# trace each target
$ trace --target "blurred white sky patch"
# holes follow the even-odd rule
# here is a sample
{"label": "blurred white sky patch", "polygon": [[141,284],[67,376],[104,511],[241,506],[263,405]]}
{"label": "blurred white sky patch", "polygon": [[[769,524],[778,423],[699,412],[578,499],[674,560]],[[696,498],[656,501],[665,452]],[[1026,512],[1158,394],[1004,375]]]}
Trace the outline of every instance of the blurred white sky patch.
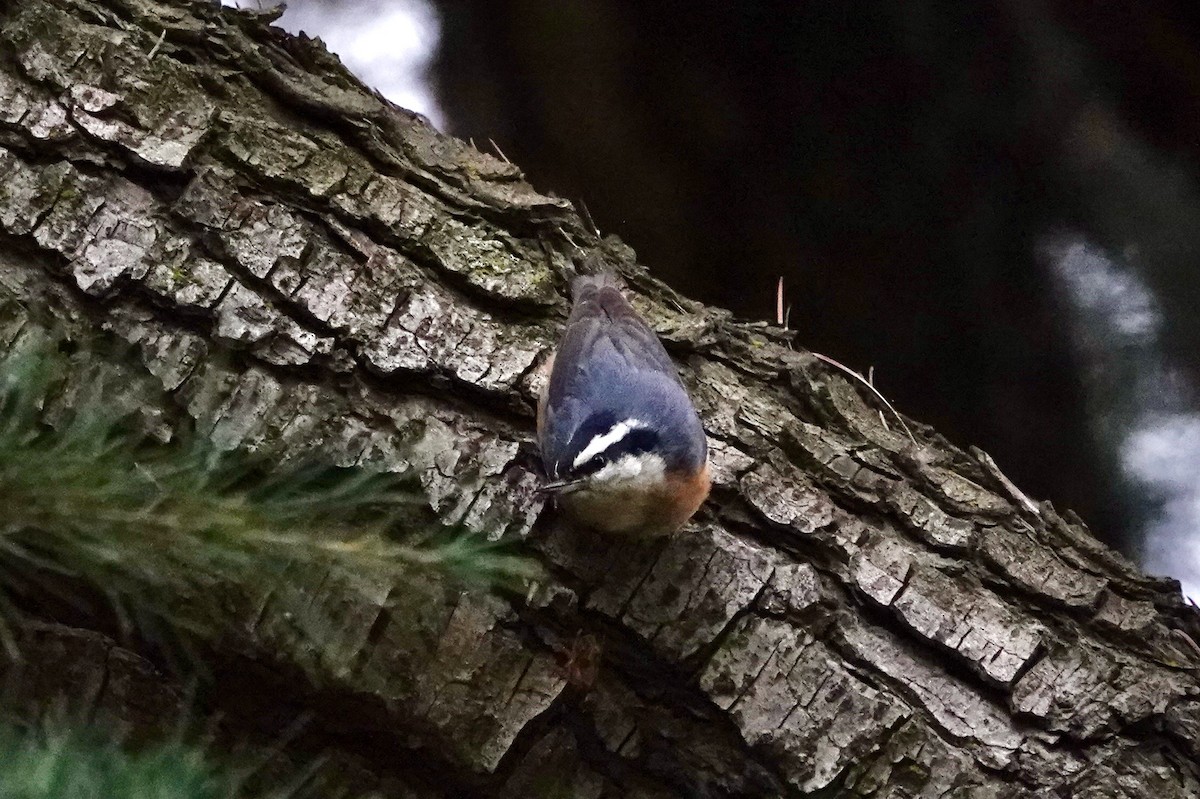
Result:
{"label": "blurred white sky patch", "polygon": [[[428,73],[440,40],[440,21],[432,4],[425,0],[291,0],[285,13],[276,24],[293,33],[302,31],[313,37],[320,37],[363,82],[375,88],[397,105],[424,114],[439,129],[443,128],[444,114],[436,101]],[[257,8],[276,4],[271,0],[221,0],[225,5]]]}
{"label": "blurred white sky patch", "polygon": [[1096,332],[1116,339],[1110,343],[1127,346],[1155,346],[1162,321],[1156,302],[1148,289],[1129,269],[1119,267],[1100,250],[1089,246],[1080,237],[1065,237],[1055,243],[1055,275],[1066,284],[1072,303],[1084,314],[1096,316]]}
{"label": "blurred white sky patch", "polygon": [[1042,249],[1072,310],[1074,342],[1083,359],[1093,427],[1097,436],[1114,439],[1123,469],[1131,480],[1142,487],[1159,503],[1158,512],[1147,521],[1141,564],[1151,573],[1174,576],[1182,581],[1184,594],[1200,599],[1200,415],[1189,409],[1195,390],[1165,362],[1158,338],[1163,319],[1154,296],[1132,268],[1072,233],[1048,238]]}
{"label": "blurred white sky patch", "polygon": [[1177,414],[1157,418],[1131,432],[1122,450],[1122,459],[1127,469],[1140,480],[1154,487],[1164,500],[1159,516],[1151,522],[1147,532],[1143,562],[1147,570],[1153,573],[1172,575],[1182,580],[1184,594],[1200,600],[1200,414]]}

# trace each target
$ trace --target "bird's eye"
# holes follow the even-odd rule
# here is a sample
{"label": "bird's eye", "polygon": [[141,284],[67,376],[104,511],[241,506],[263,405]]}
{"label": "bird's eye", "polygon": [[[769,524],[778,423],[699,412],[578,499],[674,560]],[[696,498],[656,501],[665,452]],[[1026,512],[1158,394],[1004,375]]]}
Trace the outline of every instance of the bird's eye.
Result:
{"label": "bird's eye", "polygon": [[598,454],[585,462],[577,471],[580,476],[584,476],[594,474],[603,468],[608,462],[607,458]]}

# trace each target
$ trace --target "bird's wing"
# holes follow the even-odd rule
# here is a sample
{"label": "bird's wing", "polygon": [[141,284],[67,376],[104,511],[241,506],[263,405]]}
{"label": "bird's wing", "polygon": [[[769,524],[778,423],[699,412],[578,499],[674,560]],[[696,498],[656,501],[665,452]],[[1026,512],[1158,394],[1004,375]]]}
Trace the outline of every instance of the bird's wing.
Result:
{"label": "bird's wing", "polygon": [[610,410],[619,415],[622,404],[622,393],[634,385],[645,386],[679,383],[676,368],[656,335],[640,318],[614,285],[603,276],[577,278],[574,288],[575,302],[557,352],[544,400],[543,423],[540,442],[547,471],[553,475],[574,434],[590,415],[598,411]]}

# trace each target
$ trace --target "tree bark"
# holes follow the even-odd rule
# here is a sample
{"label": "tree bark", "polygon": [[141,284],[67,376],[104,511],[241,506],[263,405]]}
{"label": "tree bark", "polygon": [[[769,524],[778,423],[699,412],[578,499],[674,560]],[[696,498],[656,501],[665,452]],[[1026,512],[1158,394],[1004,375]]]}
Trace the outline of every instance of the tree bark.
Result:
{"label": "tree bark", "polygon": [[[444,135],[361,87],[318,43],[268,27],[271,16],[183,0],[31,0],[3,5],[0,32],[0,342],[7,347],[48,314],[72,332],[103,330],[133,345],[122,357],[145,418],[164,437],[192,425],[221,445],[283,458],[316,449],[337,462],[395,470],[421,487],[425,516],[498,538],[520,539],[554,576],[526,598],[467,591],[419,575],[384,581],[297,571],[283,581],[231,593],[228,633],[205,643],[209,676],[194,702],[230,739],[278,749],[267,774],[284,777],[320,755],[327,790],[401,797],[565,796],[1200,797],[1200,621],[1171,580],[1151,578],[1094,540],[1079,518],[1025,498],[978,449],[965,452],[910,419],[914,439],[859,386],[792,344],[792,335],[690,302],[654,280],[615,239],[596,240],[567,202],[534,192],[515,166]],[[635,545],[569,529],[543,504],[529,447],[536,393],[566,307],[565,286],[573,256],[600,247],[630,281],[634,301],[678,360],[712,439],[714,495],[693,524],[669,540]],[[35,704],[65,692],[138,728],[179,713],[182,687],[133,644],[115,644],[101,620],[53,618],[25,637],[26,698]],[[319,647],[296,636],[277,609],[282,592],[303,594],[338,627]]]}

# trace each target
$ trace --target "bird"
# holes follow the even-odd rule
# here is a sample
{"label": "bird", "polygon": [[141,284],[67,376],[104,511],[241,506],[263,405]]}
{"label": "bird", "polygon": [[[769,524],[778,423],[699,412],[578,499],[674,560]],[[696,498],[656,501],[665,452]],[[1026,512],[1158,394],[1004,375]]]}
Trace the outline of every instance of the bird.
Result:
{"label": "bird", "polygon": [[577,275],[571,282],[572,309],[549,368],[550,374],[538,400],[537,437],[547,483],[542,487],[571,518],[592,530],[635,537],[667,536],[682,527],[700,507],[710,491],[707,439],[698,413],[663,345],[622,294],[622,280],[613,272]]}

